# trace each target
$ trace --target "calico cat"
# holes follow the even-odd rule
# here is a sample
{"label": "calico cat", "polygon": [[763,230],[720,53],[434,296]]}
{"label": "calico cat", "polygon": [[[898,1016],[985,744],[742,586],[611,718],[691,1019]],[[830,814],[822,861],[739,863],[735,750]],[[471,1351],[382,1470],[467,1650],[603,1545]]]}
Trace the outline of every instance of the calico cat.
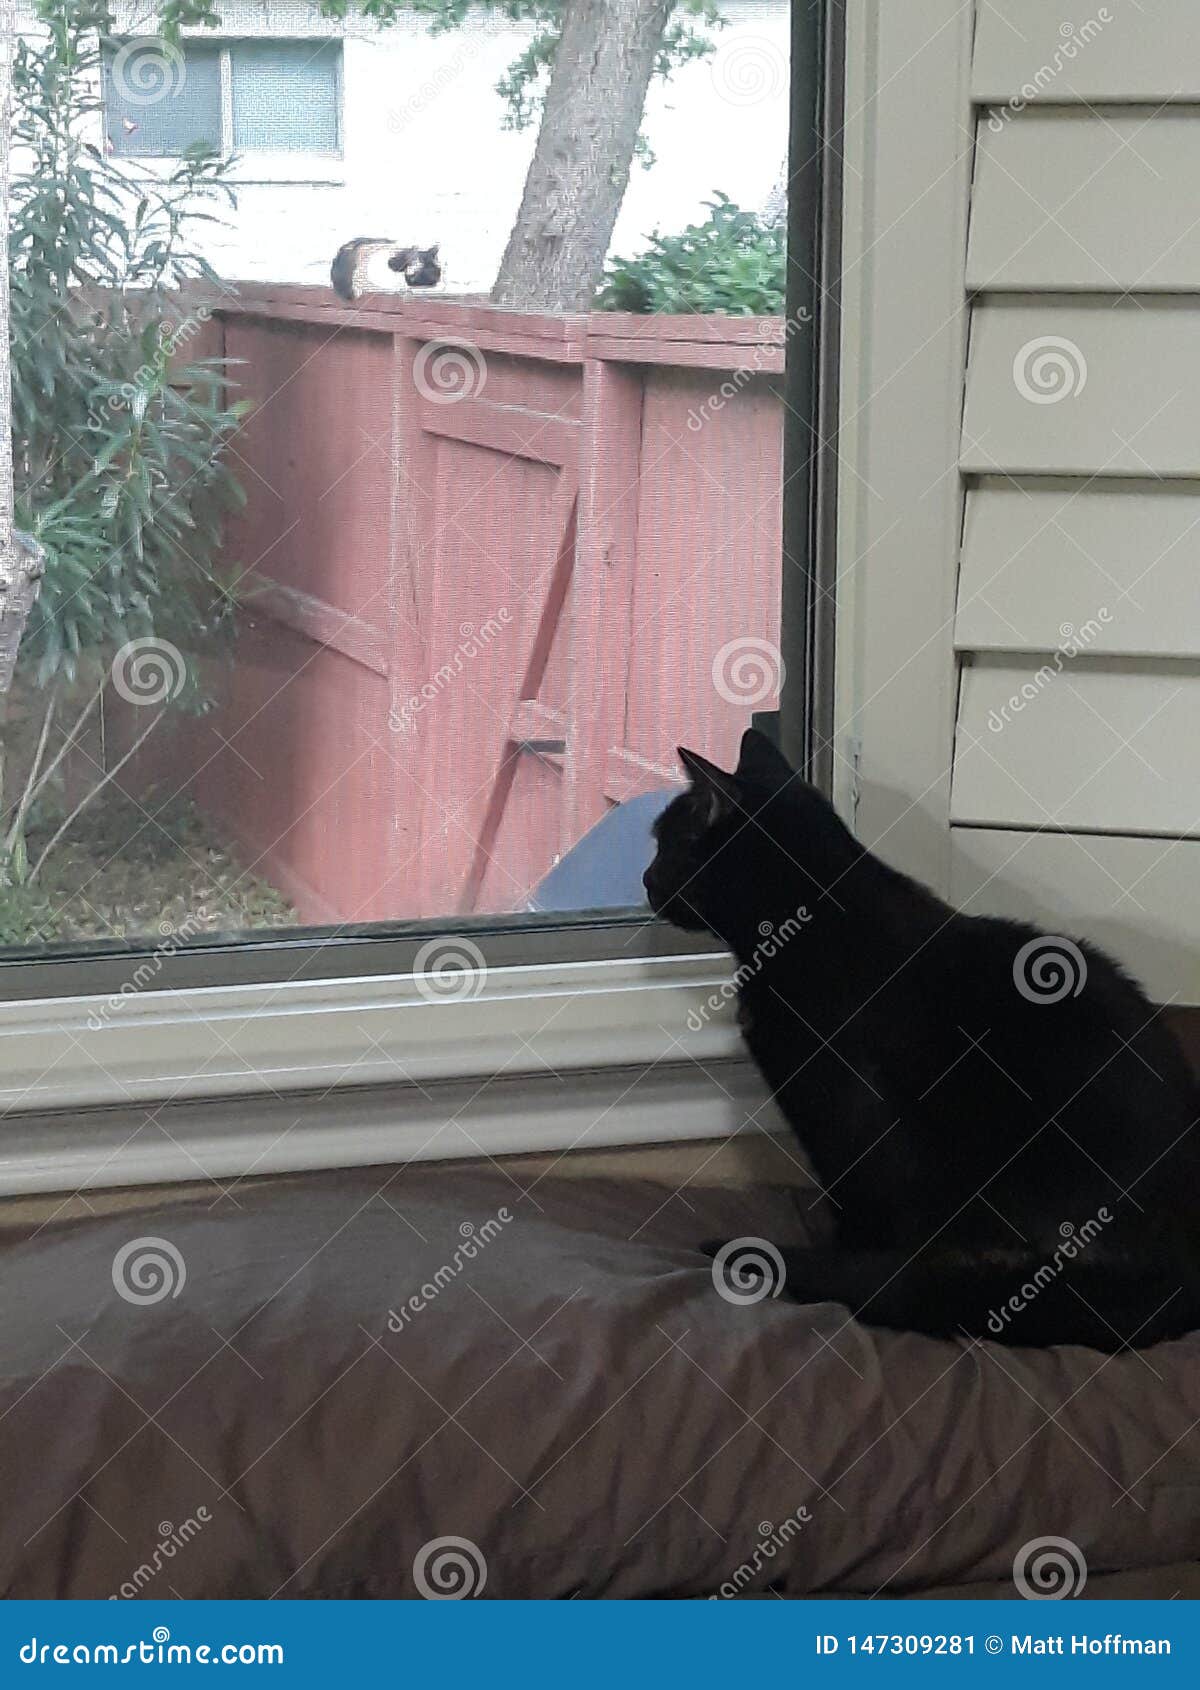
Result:
{"label": "calico cat", "polygon": [[802,1302],[840,1302],[867,1324],[1030,1345],[1080,1343],[1105,1351],[1142,1347],[1200,1325],[1200,1096],[1179,1047],[1142,991],[1101,951],[1016,921],[961,914],[859,845],[821,793],[801,779],[767,738],[751,730],[734,774],[680,748],[692,786],[669,804],[656,823],[657,853],[643,880],[652,909],[682,928],[714,933],[738,959],[740,1020],[751,1054],[808,1154],[836,1216],[831,1247],[782,1249],[788,1294]]}
{"label": "calico cat", "polygon": [[368,261],[378,252],[387,251],[391,254],[386,262],[389,269],[402,275],[410,288],[434,287],[441,279],[442,271],[438,256],[439,248],[437,244],[427,249],[400,247],[390,240],[360,237],[342,244],[331,265],[331,286],[343,300],[352,301],[368,291],[366,273]]}

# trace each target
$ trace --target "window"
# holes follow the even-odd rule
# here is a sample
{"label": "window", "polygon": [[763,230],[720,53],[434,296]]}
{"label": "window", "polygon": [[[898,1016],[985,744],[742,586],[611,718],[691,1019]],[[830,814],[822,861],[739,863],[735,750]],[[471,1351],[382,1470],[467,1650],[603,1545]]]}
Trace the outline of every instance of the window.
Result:
{"label": "window", "polygon": [[309,151],[334,154],[339,150],[339,91],[341,48],[339,43],[257,41],[235,43],[230,50],[233,147],[235,151]]}
{"label": "window", "polygon": [[[795,748],[814,689],[806,670],[808,568],[821,515],[809,498],[810,437],[787,439],[794,416],[815,427],[822,265],[816,107],[821,9],[765,0],[646,106],[647,171],[636,170],[607,246],[617,275],[590,313],[485,303],[522,206],[552,201],[557,183],[529,190],[530,136],[513,133],[496,79],[527,52],[529,25],[502,19],[484,52],[412,14],[377,32],[360,12],[350,65],[371,146],[346,151],[345,186],[240,178],[233,206],[209,195],[196,226],[173,195],[183,175],[130,169],[122,158],[172,158],[199,140],[230,154],[341,148],[342,43],[188,40],[171,96],[151,100],[116,48],[103,65],[112,191],[128,242],[95,229],[113,312],[39,311],[32,302],[82,273],[17,240],[26,270],[13,294],[19,511],[47,548],[46,584],[27,628],[7,713],[0,841],[0,973],[9,1111],[390,1083],[430,1089],[552,1070],[578,1119],[593,1075],[648,1068],[663,1091],[642,1108],[638,1133],[687,1136],[727,1130],[737,1040],[719,945],[650,920],[641,887],[653,819],[680,787],[679,742],[732,766],[745,727],[782,721]],[[326,285],[333,253],[362,234],[441,250],[442,289],[419,293],[384,265],[373,280],[394,297],[345,303]],[[810,216],[789,271],[780,194],[789,130],[789,53],[806,55],[799,152]],[[42,226],[38,179],[16,171],[13,219]],[[45,369],[93,370],[94,378],[41,403]],[[628,159],[580,171],[579,192],[626,180]],[[163,274],[164,242],[189,287],[146,296],[146,278]],[[664,1099],[680,1072],[706,1092],[680,1109]],[[785,556],[802,562],[783,626]],[[497,1105],[494,1144],[524,1118]],[[141,1178],[121,1149],[103,1176]],[[557,1116],[544,1147],[575,1137]],[[571,156],[546,149],[558,181]],[[221,282],[190,290],[211,262]]]}
{"label": "window", "polygon": [[[197,144],[218,152],[222,147],[221,49],[213,44],[188,43],[183,59],[173,77],[174,86],[167,90],[163,84],[150,82],[143,89],[138,80],[139,55],[124,48],[112,50],[105,58],[105,101],[106,131],[110,150],[118,156],[147,157],[179,155]],[[141,61],[149,70],[149,59]]]}
{"label": "window", "polygon": [[106,52],[104,66],[106,132],[111,153],[127,157],[177,157],[196,144],[220,153],[307,153],[336,156],[340,151],[341,42],[304,40],[243,40],[221,43],[188,40],[180,51],[155,41],[134,40]]}

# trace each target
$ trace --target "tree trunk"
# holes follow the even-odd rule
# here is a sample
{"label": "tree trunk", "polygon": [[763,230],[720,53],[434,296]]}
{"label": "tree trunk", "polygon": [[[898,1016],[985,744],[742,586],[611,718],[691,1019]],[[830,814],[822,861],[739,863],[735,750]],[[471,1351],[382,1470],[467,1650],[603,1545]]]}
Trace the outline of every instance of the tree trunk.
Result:
{"label": "tree trunk", "polygon": [[491,297],[495,304],[524,310],[587,311],[598,281],[627,184],[651,74],[673,0],[565,0],[561,32],[534,154],[519,211]]}

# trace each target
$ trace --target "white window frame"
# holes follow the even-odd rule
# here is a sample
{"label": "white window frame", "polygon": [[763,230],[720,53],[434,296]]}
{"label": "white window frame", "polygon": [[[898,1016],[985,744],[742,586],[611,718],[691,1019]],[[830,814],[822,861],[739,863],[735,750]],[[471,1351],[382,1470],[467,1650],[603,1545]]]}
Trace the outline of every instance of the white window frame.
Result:
{"label": "white window frame", "polygon": [[[345,182],[345,41],[334,35],[297,36],[279,35],[212,37],[193,32],[184,34],[183,52],[198,44],[217,48],[219,57],[221,157],[231,165],[226,178],[233,185],[326,183],[337,185]],[[256,149],[237,151],[233,141],[232,50],[241,45],[336,47],[336,97],[337,147],[330,151]],[[149,155],[115,152],[114,158],[155,175],[168,175],[179,167],[183,154]]]}
{"label": "white window frame", "polygon": [[969,316],[965,272],[974,143],[969,92],[976,0],[848,0],[843,261],[836,700],[839,750],[834,794],[864,843],[944,896],[951,894],[950,790],[957,692],[954,622],[963,497],[959,458]]}

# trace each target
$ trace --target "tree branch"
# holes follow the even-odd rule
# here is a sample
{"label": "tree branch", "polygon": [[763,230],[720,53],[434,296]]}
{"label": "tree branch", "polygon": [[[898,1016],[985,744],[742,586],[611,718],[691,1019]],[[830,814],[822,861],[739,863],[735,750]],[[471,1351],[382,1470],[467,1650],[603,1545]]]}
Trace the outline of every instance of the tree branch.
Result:
{"label": "tree branch", "polygon": [[72,825],[77,818],[112,781],[164,718],[166,711],[162,709],[123,756],[85,796],[54,833],[43,849],[29,875],[27,884],[34,884],[43,866],[54,847]]}

